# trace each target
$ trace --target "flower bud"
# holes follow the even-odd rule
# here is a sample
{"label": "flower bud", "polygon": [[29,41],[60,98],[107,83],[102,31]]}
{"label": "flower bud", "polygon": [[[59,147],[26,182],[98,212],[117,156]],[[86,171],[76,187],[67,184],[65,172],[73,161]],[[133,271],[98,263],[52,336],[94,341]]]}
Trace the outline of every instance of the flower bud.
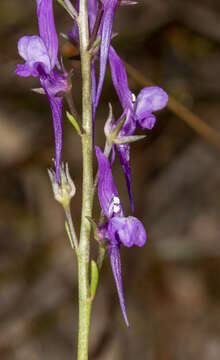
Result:
{"label": "flower bud", "polygon": [[62,163],[60,169],[60,183],[57,183],[56,178],[56,174],[54,170],[52,169],[48,169],[48,173],[50,178],[54,194],[54,198],[65,208],[67,208],[68,207],[72,197],[75,195],[76,189],[73,181],[70,176],[69,171],[68,164],[66,163],[67,164]]}

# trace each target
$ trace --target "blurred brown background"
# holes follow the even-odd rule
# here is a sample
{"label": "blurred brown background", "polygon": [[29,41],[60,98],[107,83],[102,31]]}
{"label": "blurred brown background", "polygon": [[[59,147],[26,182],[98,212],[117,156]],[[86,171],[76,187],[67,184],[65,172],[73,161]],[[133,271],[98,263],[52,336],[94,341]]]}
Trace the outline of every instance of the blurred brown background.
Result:
{"label": "blurred brown background", "polygon": [[[90,356],[90,360],[140,360],[220,360],[220,219],[220,149],[209,140],[202,138],[183,121],[181,112],[177,117],[168,108],[157,114],[158,121],[156,126],[141,143],[132,145],[132,167],[136,214],[144,223],[148,232],[148,242],[144,248],[122,249],[122,257],[127,308],[131,328],[127,330],[123,321],[109,264],[106,257],[93,311]],[[46,170],[52,163],[54,152],[53,131],[48,102],[45,97],[32,93],[29,88],[38,87],[38,80],[33,78],[23,79],[14,74],[16,63],[22,62],[17,53],[17,40],[23,35],[37,34],[37,23],[35,13],[35,1],[13,0],[0,0],[0,151],[0,237],[0,359],[5,360],[48,360],[73,359],[73,349],[76,345],[77,301],[76,263],[64,230],[62,209],[53,198]],[[156,82],[218,132],[220,128],[220,0],[144,0],[135,7],[122,8],[117,12],[115,28],[121,35],[114,40],[114,45],[122,57],[150,79]],[[80,191],[81,171],[80,142],[69,124],[64,118],[64,144],[63,159],[69,162],[72,175],[77,185],[77,194],[71,203],[77,230],[80,217]],[[107,114],[107,102],[111,100],[116,114],[121,112],[108,74],[106,81],[96,125],[97,144],[103,144],[103,127]],[[73,91],[77,106],[80,108],[79,86],[80,82],[79,63],[66,60],[66,67],[74,66]],[[123,175],[117,161],[115,168],[117,183],[127,214],[129,207]],[[62,9],[55,5],[58,32],[67,32],[71,27],[71,22]],[[137,94],[141,87],[133,77],[129,77],[129,85]]]}

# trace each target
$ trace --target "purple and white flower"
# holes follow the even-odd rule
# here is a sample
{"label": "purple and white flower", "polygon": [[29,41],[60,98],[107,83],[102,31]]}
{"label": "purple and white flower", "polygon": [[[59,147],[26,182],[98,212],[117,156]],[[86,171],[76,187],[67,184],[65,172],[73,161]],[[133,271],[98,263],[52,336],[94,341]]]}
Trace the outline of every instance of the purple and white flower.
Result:
{"label": "purple and white flower", "polygon": [[99,227],[99,234],[100,240],[108,239],[107,247],[110,257],[111,266],[117,289],[122,312],[127,326],[129,326],[126,310],[122,281],[120,254],[120,247],[122,243],[125,247],[130,247],[136,245],[140,247],[144,245],[146,241],[146,233],[142,223],[136,218],[132,216],[125,217],[117,190],[113,178],[110,164],[107,158],[102,152],[99,147],[96,147],[96,155],[98,160],[99,172],[98,197],[103,212],[107,218],[107,222],[102,226]]}
{"label": "purple and white flower", "polygon": [[[123,109],[123,113],[121,117],[118,121],[126,114],[126,120],[118,135],[118,138],[128,137],[133,134],[137,127],[139,127],[143,130],[146,129],[150,130],[155,126],[156,118],[153,112],[163,109],[167,105],[168,99],[167,93],[161,88],[156,86],[146,87],[141,90],[137,97],[130,91],[125,67],[121,59],[113,48],[114,47],[110,46],[109,53],[109,60],[113,84]],[[117,148],[125,177],[126,179],[131,206],[133,212],[134,208],[131,179],[130,158],[130,144],[119,144]]]}

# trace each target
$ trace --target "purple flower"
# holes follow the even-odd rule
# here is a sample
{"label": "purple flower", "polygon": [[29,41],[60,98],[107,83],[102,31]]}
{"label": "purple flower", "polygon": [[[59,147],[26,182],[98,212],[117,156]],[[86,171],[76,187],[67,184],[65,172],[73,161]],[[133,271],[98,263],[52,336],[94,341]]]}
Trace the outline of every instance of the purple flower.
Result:
{"label": "purple flower", "polygon": [[23,36],[18,42],[18,51],[20,56],[26,61],[25,64],[17,65],[16,74],[23,77],[33,76],[35,77],[39,77],[41,85],[48,98],[51,107],[55,137],[56,157],[56,179],[58,183],[60,179],[60,168],[62,145],[62,97],[57,95],[64,93],[67,89],[67,75],[59,73],[54,70],[55,66],[60,67],[57,56],[58,54],[58,40],[54,22],[53,9],[53,4],[52,0],[36,0],[37,4],[37,12],[40,37],[36,35],[32,36]]}
{"label": "purple flower", "polygon": [[[110,47],[109,54],[109,58],[111,73],[113,84],[122,106],[123,112],[122,116],[126,115],[126,119],[124,124],[118,135],[119,138],[130,136],[133,134],[137,127],[150,130],[155,126],[156,118],[153,112],[163,109],[167,105],[168,99],[168,95],[161,88],[156,86],[146,87],[142,89],[136,98],[129,89],[126,71],[122,61],[111,45]],[[130,144],[124,144],[122,145],[117,145],[117,148],[124,173],[125,174],[132,211],[134,210],[131,180],[130,159]]]}
{"label": "purple flower", "polygon": [[98,160],[99,170],[99,175],[98,194],[101,207],[108,221],[104,225],[99,227],[99,235],[101,240],[107,239],[108,241],[107,247],[110,257],[111,266],[117,289],[122,312],[127,326],[129,326],[128,318],[127,318],[122,281],[120,254],[120,247],[122,243],[125,247],[130,247],[136,245],[140,247],[144,245],[146,241],[146,233],[142,223],[136,218],[132,216],[125,217],[123,211],[119,196],[113,178],[110,164],[107,158],[97,146],[96,149],[96,155]]}
{"label": "purple flower", "polygon": [[134,94],[129,90],[126,71],[124,65],[122,61],[115,51],[111,45],[109,53],[109,59],[112,78],[113,84],[117,93],[123,109],[127,115],[129,121],[127,121],[122,130],[122,135],[125,136],[132,135],[138,125],[142,129],[146,129],[151,130],[154,126],[156,121],[156,117],[152,113],[159,110],[163,109],[167,104],[168,100],[168,96],[164,90],[156,86],[146,87],[142,89],[136,98]]}

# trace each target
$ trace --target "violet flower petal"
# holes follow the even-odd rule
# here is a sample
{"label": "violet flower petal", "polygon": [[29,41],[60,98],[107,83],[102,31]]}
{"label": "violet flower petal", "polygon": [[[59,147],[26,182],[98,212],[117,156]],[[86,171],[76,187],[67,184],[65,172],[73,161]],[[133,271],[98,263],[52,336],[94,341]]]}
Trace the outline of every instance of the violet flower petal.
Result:
{"label": "violet flower petal", "polygon": [[[27,63],[23,64],[17,64],[15,72],[16,74],[22,77],[30,77],[28,76],[32,75],[32,71],[28,65]],[[37,75],[33,75],[34,77],[39,76]]]}
{"label": "violet flower petal", "polygon": [[49,75],[45,78],[45,82],[47,89],[48,93],[49,91],[50,96],[54,96],[61,97],[62,94],[66,93],[66,92],[68,89],[67,74],[61,74],[57,72],[54,70],[52,70]]}
{"label": "violet flower petal", "polygon": [[106,156],[102,152],[99,147],[96,146],[96,155],[98,162],[99,172],[98,195],[100,204],[103,211],[105,215],[109,218],[116,214],[119,216],[123,216],[123,212],[119,197],[119,195],[114,182],[113,178],[110,164]]}
{"label": "violet flower petal", "polygon": [[40,36],[44,43],[47,49],[51,64],[51,68],[55,68],[53,67],[57,64],[58,44],[58,39],[57,35],[54,21],[53,6],[53,0],[36,0],[37,4],[37,12]]}
{"label": "violet flower petal", "polygon": [[28,60],[29,57],[28,52],[29,42],[34,40],[36,37],[36,40],[34,41],[41,43],[39,46],[42,47],[42,45],[45,49],[45,46],[42,40],[42,39],[38,38],[40,37],[36,35],[37,36],[23,36],[23,37],[19,39],[18,44],[18,50],[19,54],[23,59]]}
{"label": "violet flower petal", "polygon": [[137,118],[137,124],[142,130],[149,129],[147,130],[152,130],[156,122],[156,116],[152,114],[151,114],[145,118],[141,120],[138,120]]}
{"label": "violet flower petal", "polygon": [[56,171],[56,180],[59,184],[60,180],[60,165],[61,161],[62,143],[62,110],[63,98],[56,95],[59,93],[65,92],[67,89],[67,85],[66,76],[58,73],[54,69],[50,75],[44,79],[40,77],[40,81],[49,101],[52,114],[55,141],[56,161],[55,159]]}
{"label": "violet flower petal", "polygon": [[29,74],[35,77],[40,75],[39,74],[36,65],[37,64],[42,63],[45,72],[48,73],[52,70],[51,69],[50,59],[48,55],[48,52],[43,41],[40,37],[35,35],[36,36],[25,36],[19,39],[18,44],[18,51],[20,56],[25,60],[26,60],[26,64],[22,67],[20,66],[16,69],[16,73],[21,76],[23,76],[22,71],[26,70],[26,74],[28,73],[28,68],[29,70]]}
{"label": "violet flower petal", "polygon": [[112,30],[114,15],[116,8],[117,4],[117,0],[102,0],[102,2],[104,6],[104,11],[100,27],[101,27],[101,34],[100,55],[100,60],[99,79],[96,97],[96,108],[98,105],[103,85],[106,69],[107,62],[110,43],[112,34]]}
{"label": "violet flower petal", "polygon": [[117,240],[125,246],[130,247],[134,245],[141,247],[145,244],[147,236],[146,237],[146,232],[142,223],[137,218],[132,216],[126,217],[116,217],[116,216],[109,220],[108,228],[109,236],[112,240],[113,239],[117,236]]}
{"label": "violet flower petal", "polygon": [[120,244],[116,244],[118,245],[108,245],[108,249],[110,257],[111,266],[118,293],[119,300],[121,309],[123,314],[126,325],[129,327],[129,324],[127,316],[125,303],[123,287],[122,282],[121,259],[120,261]]}
{"label": "violet flower petal", "polygon": [[[140,126],[141,121],[149,117],[152,113],[153,112],[163,109],[167,104],[168,100],[168,96],[164,90],[156,86],[151,86],[153,87],[146,87],[142,89],[137,97],[135,104],[134,110],[136,117],[137,120]],[[146,120],[146,125],[149,126],[148,123]]]}
{"label": "violet flower petal", "polygon": [[123,63],[121,59],[116,52],[112,46],[110,46],[109,53],[109,60],[111,73],[113,84],[118,96],[121,103],[123,109],[130,108],[132,108],[132,94],[128,86],[128,81],[126,71]]}
{"label": "violet flower petal", "polygon": [[117,149],[119,154],[120,160],[125,177],[128,191],[129,198],[131,206],[132,212],[134,212],[134,204],[132,186],[131,174],[130,159],[130,145],[128,144],[124,144],[122,145],[117,145]]}
{"label": "violet flower petal", "polygon": [[58,184],[60,181],[60,166],[61,162],[62,144],[62,98],[56,97],[57,96],[50,97],[48,96],[49,101],[52,114],[54,132],[55,142],[55,147],[56,157],[55,161],[56,171],[56,180]]}
{"label": "violet flower petal", "polygon": [[19,54],[23,57],[26,62],[24,65],[18,65],[16,71],[18,75],[27,77],[31,75],[39,78],[42,86],[49,101],[52,113],[53,123],[55,136],[56,158],[56,179],[58,183],[60,180],[60,167],[62,143],[62,97],[57,96],[65,92],[66,92],[68,86],[66,74],[59,74],[53,68],[60,65],[57,58],[58,48],[58,40],[54,22],[53,9],[53,4],[52,0],[36,0],[37,4],[37,11],[40,35],[41,36],[25,36],[20,39],[18,43],[18,48]]}
{"label": "violet flower petal", "polygon": [[96,19],[98,7],[97,4],[97,0],[88,0],[88,10],[89,22],[90,34],[92,33],[93,29]]}

